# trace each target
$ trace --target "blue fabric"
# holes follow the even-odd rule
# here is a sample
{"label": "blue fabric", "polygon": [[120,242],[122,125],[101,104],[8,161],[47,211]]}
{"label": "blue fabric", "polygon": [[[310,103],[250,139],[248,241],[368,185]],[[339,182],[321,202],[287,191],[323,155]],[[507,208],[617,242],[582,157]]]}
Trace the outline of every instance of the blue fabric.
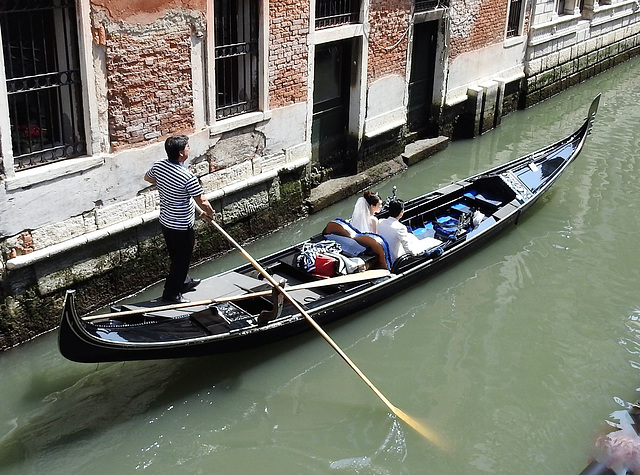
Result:
{"label": "blue fabric", "polygon": [[436,237],[438,236],[447,240],[456,239],[458,231],[458,227],[459,221],[453,217],[447,216],[442,216],[437,218],[437,222],[434,226]]}
{"label": "blue fabric", "polygon": [[335,218],[333,221],[343,226],[345,229],[353,231],[357,236],[369,236],[375,239],[383,248],[385,255],[385,259],[388,267],[390,270],[391,266],[390,257],[391,255],[388,243],[383,237],[377,234],[373,233],[361,233],[353,226],[347,221],[341,218]]}
{"label": "blue fabric", "polygon": [[472,211],[470,207],[463,203],[457,203],[453,205],[452,204],[451,208],[459,211],[468,213]]}
{"label": "blue fabric", "polygon": [[341,218],[337,218],[332,221],[342,225],[347,231],[351,231],[356,234],[361,234],[359,230],[353,226],[350,222]]}
{"label": "blue fabric", "polygon": [[343,253],[344,253],[353,257],[357,256],[366,251],[366,247],[358,243],[358,242],[351,238],[336,234],[328,234],[323,237],[329,240],[336,242],[341,246]]}
{"label": "blue fabric", "polygon": [[430,223],[428,223],[428,226],[417,228],[413,230],[413,234],[419,239],[423,239],[427,237],[432,237],[434,236],[433,225]]}
{"label": "blue fabric", "polygon": [[466,197],[472,198],[497,206],[501,205],[503,201],[502,199],[489,193],[484,192],[479,194],[476,190],[471,190],[463,195]]}
{"label": "blue fabric", "polygon": [[312,272],[315,268],[316,257],[320,254],[341,253],[341,246],[337,243],[333,241],[322,241],[320,242],[310,242],[304,243],[301,252],[296,259],[296,263],[298,267],[303,269],[307,272]]}

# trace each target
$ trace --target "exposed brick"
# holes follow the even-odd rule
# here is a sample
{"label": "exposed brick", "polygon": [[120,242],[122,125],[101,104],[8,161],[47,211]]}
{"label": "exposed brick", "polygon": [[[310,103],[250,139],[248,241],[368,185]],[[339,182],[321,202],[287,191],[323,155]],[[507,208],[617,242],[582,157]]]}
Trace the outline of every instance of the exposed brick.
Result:
{"label": "exposed brick", "polygon": [[451,60],[464,53],[477,50],[490,45],[504,41],[507,18],[508,0],[472,0],[463,3],[453,2],[451,10],[451,29],[449,59]]}
{"label": "exposed brick", "polygon": [[368,79],[369,84],[382,77],[393,74],[405,76],[406,72],[406,53],[408,45],[408,34],[411,4],[411,0],[372,0],[370,4],[369,17],[370,29],[369,34]]}
{"label": "exposed brick", "polygon": [[120,33],[106,36],[106,61],[109,93],[109,131],[113,148],[118,149],[142,142],[151,142],[162,136],[170,134],[191,131],[194,127],[191,63],[191,29],[187,26],[176,26],[169,31],[156,31],[142,35]]}
{"label": "exposed brick", "polygon": [[292,104],[300,103],[307,101],[307,70],[308,56],[307,37],[309,29],[309,3],[292,0],[280,0],[276,2],[269,2],[270,29],[269,48],[269,92],[270,108],[274,109]]}

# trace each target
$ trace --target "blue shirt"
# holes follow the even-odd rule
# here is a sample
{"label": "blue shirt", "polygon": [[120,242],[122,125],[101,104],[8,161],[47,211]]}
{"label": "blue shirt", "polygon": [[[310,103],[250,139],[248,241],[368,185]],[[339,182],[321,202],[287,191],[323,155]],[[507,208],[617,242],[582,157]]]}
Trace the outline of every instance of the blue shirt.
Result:
{"label": "blue shirt", "polygon": [[167,158],[153,164],[147,173],[148,177],[155,179],[160,199],[160,215],[159,220],[162,225],[168,228],[178,230],[186,230],[193,226],[195,219],[195,202],[190,198],[202,195],[203,190],[195,175],[184,165],[170,162]]}

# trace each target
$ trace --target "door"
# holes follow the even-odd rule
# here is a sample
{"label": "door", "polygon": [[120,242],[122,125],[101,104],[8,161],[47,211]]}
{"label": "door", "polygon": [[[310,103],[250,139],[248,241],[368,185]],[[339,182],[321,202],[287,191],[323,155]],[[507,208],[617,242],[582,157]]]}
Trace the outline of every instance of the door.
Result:
{"label": "door", "polygon": [[411,131],[420,131],[428,128],[431,115],[431,105],[433,96],[438,26],[438,21],[429,21],[431,22],[415,23],[414,30],[408,104],[408,123]]}
{"label": "door", "polygon": [[347,155],[348,139],[348,128],[350,92],[351,41],[341,41],[317,46],[315,53],[315,61],[313,91],[312,153],[314,162],[324,167],[330,167],[340,170],[344,168]]}

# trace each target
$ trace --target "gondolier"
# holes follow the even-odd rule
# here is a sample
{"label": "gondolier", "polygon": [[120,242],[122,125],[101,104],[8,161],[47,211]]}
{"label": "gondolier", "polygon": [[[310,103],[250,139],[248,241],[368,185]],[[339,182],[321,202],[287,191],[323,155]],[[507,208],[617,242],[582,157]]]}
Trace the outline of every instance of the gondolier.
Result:
{"label": "gondolier", "polygon": [[147,172],[144,177],[146,181],[157,186],[160,199],[160,215],[159,220],[171,262],[162,297],[166,301],[172,303],[183,303],[189,301],[182,294],[194,289],[200,281],[189,278],[188,272],[192,253],[195,242],[194,224],[196,203],[203,218],[213,220],[214,211],[207,199],[197,178],[184,164],[189,155],[188,136],[176,135],[166,139],[165,143],[166,159],[156,162]]}

